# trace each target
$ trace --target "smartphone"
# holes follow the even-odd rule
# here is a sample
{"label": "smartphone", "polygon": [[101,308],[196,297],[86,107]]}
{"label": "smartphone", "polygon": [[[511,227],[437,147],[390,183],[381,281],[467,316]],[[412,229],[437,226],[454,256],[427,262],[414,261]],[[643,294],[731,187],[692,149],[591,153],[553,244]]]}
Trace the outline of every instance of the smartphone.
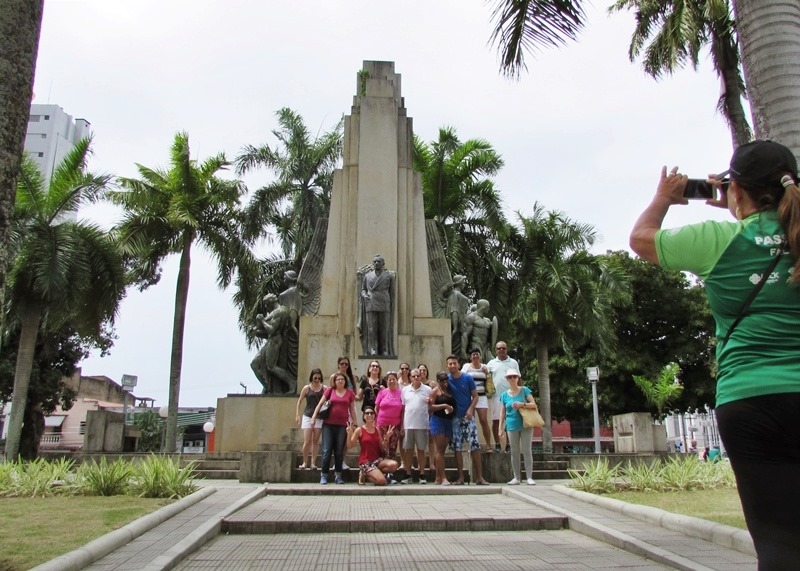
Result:
{"label": "smartphone", "polygon": [[715,197],[714,187],[707,180],[701,179],[693,179],[689,178],[682,197],[692,200],[707,200],[714,199]]}

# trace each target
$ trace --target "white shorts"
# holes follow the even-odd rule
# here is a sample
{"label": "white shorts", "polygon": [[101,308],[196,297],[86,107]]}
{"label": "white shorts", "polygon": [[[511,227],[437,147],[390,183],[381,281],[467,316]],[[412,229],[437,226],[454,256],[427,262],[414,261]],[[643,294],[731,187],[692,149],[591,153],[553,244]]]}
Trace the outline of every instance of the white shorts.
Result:
{"label": "white shorts", "polygon": [[480,395],[479,397],[478,395],[478,400],[475,408],[478,409],[487,409],[488,407],[488,398],[484,395]]}
{"label": "white shorts", "polygon": [[494,394],[489,400],[491,405],[492,413],[492,420],[496,420],[499,421],[501,417],[501,405],[498,394]]}
{"label": "white shorts", "polygon": [[[304,415],[302,416],[301,425],[302,429],[312,428],[311,417]],[[321,419],[317,419],[315,424],[314,424],[313,428],[317,428],[321,429],[323,425],[323,421]]]}

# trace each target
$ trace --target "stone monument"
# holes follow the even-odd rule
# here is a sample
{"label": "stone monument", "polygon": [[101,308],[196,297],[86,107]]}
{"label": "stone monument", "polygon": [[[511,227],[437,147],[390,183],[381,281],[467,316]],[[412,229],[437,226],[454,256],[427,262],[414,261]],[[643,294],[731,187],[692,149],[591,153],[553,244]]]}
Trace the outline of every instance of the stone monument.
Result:
{"label": "stone monument", "polygon": [[[413,121],[407,116],[401,91],[401,76],[395,72],[393,62],[366,61],[357,76],[352,108],[344,123],[343,166],[335,171],[328,219],[319,224],[299,276],[286,276],[288,288],[282,304],[291,313],[299,313],[297,379],[302,387],[312,368],[320,367],[326,375],[335,370],[338,356],[348,355],[356,375],[363,375],[371,358],[379,358],[385,370],[396,369],[400,359],[413,363],[426,362],[436,369],[451,350],[451,320],[440,287],[452,279],[433,223],[426,225],[420,176],[412,168]],[[232,397],[218,401],[216,446],[220,451],[253,450],[265,443],[285,442],[294,420],[295,399],[261,396],[262,404]],[[277,462],[290,469],[291,461],[284,458]],[[272,481],[282,481],[275,474]],[[260,462],[254,457],[247,462]]]}

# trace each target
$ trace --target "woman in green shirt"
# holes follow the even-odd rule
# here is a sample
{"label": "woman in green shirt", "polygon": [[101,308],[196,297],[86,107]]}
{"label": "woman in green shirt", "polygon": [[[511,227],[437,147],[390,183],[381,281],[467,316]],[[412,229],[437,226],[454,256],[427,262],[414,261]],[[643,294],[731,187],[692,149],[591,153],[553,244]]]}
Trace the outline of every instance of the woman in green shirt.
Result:
{"label": "woman in green shirt", "polygon": [[668,230],[660,229],[669,207],[689,202],[683,197],[688,178],[664,166],[655,196],[637,220],[630,236],[631,249],[644,259],[671,270],[689,271],[702,278],[716,325],[718,374],[717,379],[716,412],[720,433],[735,474],[741,502],[762,570],[795,569],[800,559],[800,427],[797,417],[800,409],[800,225],[800,194],[797,162],[791,150],[777,143],[763,140],[741,145],[733,154],[729,170],[708,179],[720,196],[706,201],[711,206],[727,208],[737,220],[733,222],[709,221]]}

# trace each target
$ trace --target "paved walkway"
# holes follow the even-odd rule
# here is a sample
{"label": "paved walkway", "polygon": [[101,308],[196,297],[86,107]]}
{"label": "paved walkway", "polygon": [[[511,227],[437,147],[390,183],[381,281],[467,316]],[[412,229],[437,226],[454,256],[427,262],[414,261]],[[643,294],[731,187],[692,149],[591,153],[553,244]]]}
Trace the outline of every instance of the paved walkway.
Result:
{"label": "paved walkway", "polygon": [[[592,502],[559,485],[567,482],[540,482],[538,486],[441,487],[430,485],[394,486],[390,487],[277,484],[263,486],[216,480],[202,483],[217,490],[169,519],[115,549],[86,568],[94,570],[219,569],[484,569],[572,569],[576,570],[625,569],[756,570],[756,558],[747,552],[746,533],[703,521],[586,495]],[[60,570],[84,568],[71,565],[68,555],[51,568]]]}

